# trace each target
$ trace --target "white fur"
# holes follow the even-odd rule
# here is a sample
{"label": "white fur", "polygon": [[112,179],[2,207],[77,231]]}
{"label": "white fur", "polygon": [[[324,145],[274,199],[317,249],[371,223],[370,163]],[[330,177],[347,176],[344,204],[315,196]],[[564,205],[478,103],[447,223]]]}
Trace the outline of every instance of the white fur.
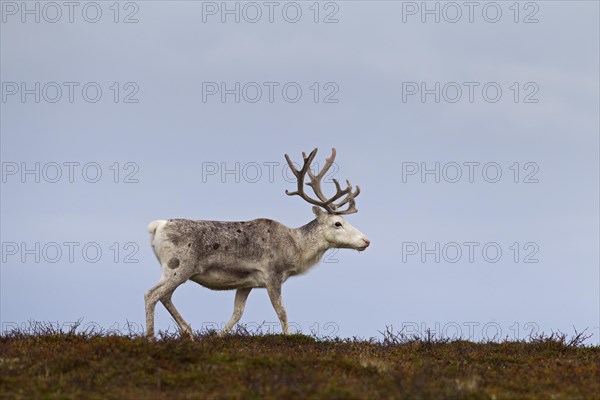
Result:
{"label": "white fur", "polygon": [[[318,263],[327,249],[334,248],[347,248],[362,251],[370,244],[368,238],[342,217],[323,212],[317,207],[313,208],[317,219],[303,227],[294,229],[286,227],[274,221],[262,220],[249,221],[244,223],[262,225],[265,229],[279,230],[283,235],[270,238],[272,247],[283,249],[273,255],[281,262],[282,268],[273,270],[273,258],[264,257],[258,260],[252,260],[235,255],[236,248],[231,248],[225,252],[206,253],[201,259],[184,262],[185,255],[189,254],[187,243],[194,241],[192,237],[177,246],[168,237],[172,232],[168,221],[162,220],[153,221],[148,227],[151,237],[152,248],[161,265],[162,274],[159,282],[145,294],[147,335],[153,337],[154,325],[154,308],[157,301],[161,301],[173,317],[183,332],[191,335],[191,329],[175,308],[171,301],[172,292],[180,285],[189,280],[214,290],[237,290],[233,315],[221,333],[229,331],[241,318],[247,297],[252,288],[266,288],[282,325],[283,333],[289,333],[286,314],[281,297],[281,286],[291,276],[302,274]],[[223,231],[206,232],[217,243],[232,231],[224,228]],[[181,260],[183,265],[169,268],[169,262],[174,259]],[[291,247],[277,247],[276,243],[289,243]],[[218,264],[218,269],[209,267]]]}

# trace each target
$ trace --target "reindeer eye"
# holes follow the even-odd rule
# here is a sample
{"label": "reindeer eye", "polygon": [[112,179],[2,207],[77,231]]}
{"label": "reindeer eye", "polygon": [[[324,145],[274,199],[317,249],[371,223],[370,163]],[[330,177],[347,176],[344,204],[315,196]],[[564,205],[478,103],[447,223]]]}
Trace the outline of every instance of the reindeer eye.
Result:
{"label": "reindeer eye", "polygon": [[336,222],[334,225],[337,227],[342,227],[342,223],[340,222]]}

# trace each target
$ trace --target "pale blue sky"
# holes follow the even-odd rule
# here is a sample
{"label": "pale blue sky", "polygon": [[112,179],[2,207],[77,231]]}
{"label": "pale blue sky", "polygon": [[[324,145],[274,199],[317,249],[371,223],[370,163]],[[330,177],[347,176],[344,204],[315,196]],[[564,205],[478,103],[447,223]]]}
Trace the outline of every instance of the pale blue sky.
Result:
{"label": "pale blue sky", "polygon": [[[599,341],[599,220],[598,205],[599,37],[598,2],[536,2],[537,8],[521,8],[517,24],[511,2],[499,2],[503,14],[498,23],[487,22],[477,7],[471,24],[466,14],[458,23],[420,21],[420,14],[403,16],[403,2],[337,2],[320,8],[319,23],[314,23],[313,2],[297,2],[303,13],[299,23],[287,23],[277,7],[271,24],[265,15],[258,23],[220,23],[219,14],[202,16],[203,3],[151,1],[120,9],[119,23],[114,23],[113,2],[99,2],[103,15],[98,23],[85,22],[78,7],[70,24],[66,8],[58,23],[21,21],[19,12],[2,2],[1,77],[3,84],[1,157],[5,174],[14,166],[33,168],[37,161],[51,179],[53,162],[62,165],[63,177],[56,183],[34,182],[34,176],[6,175],[1,196],[3,257],[1,271],[0,320],[5,326],[30,320],[94,322],[106,327],[144,320],[143,293],[159,279],[159,266],[150,249],[146,225],[156,218],[244,220],[267,216],[294,227],[311,220],[310,206],[283,193],[295,186],[281,177],[285,152],[299,160],[301,152],[319,146],[319,161],[335,146],[338,150],[339,177],[360,184],[359,212],[347,219],[371,239],[372,245],[366,252],[338,251],[304,276],[288,279],[283,293],[290,320],[307,333],[318,324],[320,332],[349,336],[376,336],[386,325],[431,328],[460,326],[465,337],[473,325],[476,339],[485,335],[483,326],[500,326],[503,335],[524,337],[531,325],[546,332],[588,328]],[[233,292],[213,292],[190,282],[176,291],[173,302],[194,328],[227,321],[233,308]],[[432,167],[436,164],[462,163],[497,163],[504,173],[498,183],[486,183],[477,168],[474,182],[422,182],[415,175],[402,182],[403,162]],[[410,242],[426,244],[480,242],[473,264],[464,257],[456,263],[403,255]],[[257,83],[265,89],[261,101],[220,102],[218,95],[202,100],[202,82]],[[456,83],[465,89],[461,101],[435,103],[431,94],[423,104],[417,94],[402,102],[403,82]],[[213,175],[201,179],[208,162],[232,168],[275,162],[275,178],[270,182],[266,166],[256,183]],[[29,256],[22,261],[22,244],[78,243],[72,264],[65,252],[55,264]],[[63,97],[56,103],[10,94],[12,83],[58,82],[63,88]],[[242,323],[278,321],[263,289],[251,293]],[[80,90],[87,82],[97,82],[104,94],[96,104],[84,101]],[[98,183],[86,183],[79,168],[86,163],[98,163],[103,173]],[[480,247],[494,241],[504,251],[498,263],[485,262]],[[280,88],[295,81],[304,92],[296,104],[284,101]],[[504,91],[496,104],[483,100],[480,88],[493,81]],[[96,241],[104,253],[97,263],[85,261],[80,248]],[[523,183],[526,162],[536,163],[538,183]],[[157,327],[175,326],[165,310],[158,306]],[[536,244],[538,264],[522,262],[533,248],[522,249],[529,241]],[[273,103],[268,102],[265,82],[278,82]],[[468,102],[465,82],[478,82],[473,103]],[[73,104],[63,82],[78,82]],[[68,182],[66,162],[77,162],[73,183]],[[138,103],[121,102],[136,86]],[[324,96],[337,88],[336,103],[323,103]],[[133,264],[122,262],[128,251],[136,251]],[[119,103],[113,102],[114,82],[119,82]],[[520,244],[519,263],[513,262],[515,241]],[[522,102],[537,87],[536,103]],[[314,103],[314,81],[320,84],[319,101]],[[519,163],[519,183],[513,183],[515,161]],[[132,12],[139,23],[121,23]],[[138,183],[122,183],[129,171]],[[321,22],[331,12],[338,23]],[[515,82],[519,83],[518,103],[514,103]],[[114,242],[122,249],[114,262]],[[522,23],[528,14],[539,23]],[[120,170],[119,183],[113,183],[115,169]],[[46,97],[55,96],[50,85]],[[323,329],[331,321],[337,328]],[[11,243],[20,244],[16,255]]]}

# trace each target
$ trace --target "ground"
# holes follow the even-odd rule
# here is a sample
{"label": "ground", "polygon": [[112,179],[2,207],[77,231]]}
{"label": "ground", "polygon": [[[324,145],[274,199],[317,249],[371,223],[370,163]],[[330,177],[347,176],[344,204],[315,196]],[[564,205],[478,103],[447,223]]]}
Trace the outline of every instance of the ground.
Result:
{"label": "ground", "polygon": [[301,335],[265,335],[249,334],[242,329],[235,334],[219,337],[213,333],[200,333],[192,340],[164,333],[153,342],[136,335],[118,336],[95,332],[61,332],[46,328],[35,332],[13,331],[0,335],[0,398],[29,399],[111,398],[120,399],[224,399],[431,399],[592,399],[600,394],[600,346],[582,346],[583,335],[568,338],[564,335],[539,336],[526,341],[477,343],[433,338],[407,338],[386,330],[380,340],[342,339],[322,339]]}

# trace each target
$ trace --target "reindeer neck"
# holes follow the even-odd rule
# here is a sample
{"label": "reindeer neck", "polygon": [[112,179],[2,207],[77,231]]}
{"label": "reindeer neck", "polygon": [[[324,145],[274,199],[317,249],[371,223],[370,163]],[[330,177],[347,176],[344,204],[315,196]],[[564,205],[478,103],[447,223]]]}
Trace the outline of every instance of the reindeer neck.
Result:
{"label": "reindeer neck", "polygon": [[301,259],[302,269],[305,270],[318,263],[323,255],[330,247],[322,237],[319,227],[317,219],[315,219],[304,225],[298,228],[294,229],[296,236],[297,244],[301,252]]}

